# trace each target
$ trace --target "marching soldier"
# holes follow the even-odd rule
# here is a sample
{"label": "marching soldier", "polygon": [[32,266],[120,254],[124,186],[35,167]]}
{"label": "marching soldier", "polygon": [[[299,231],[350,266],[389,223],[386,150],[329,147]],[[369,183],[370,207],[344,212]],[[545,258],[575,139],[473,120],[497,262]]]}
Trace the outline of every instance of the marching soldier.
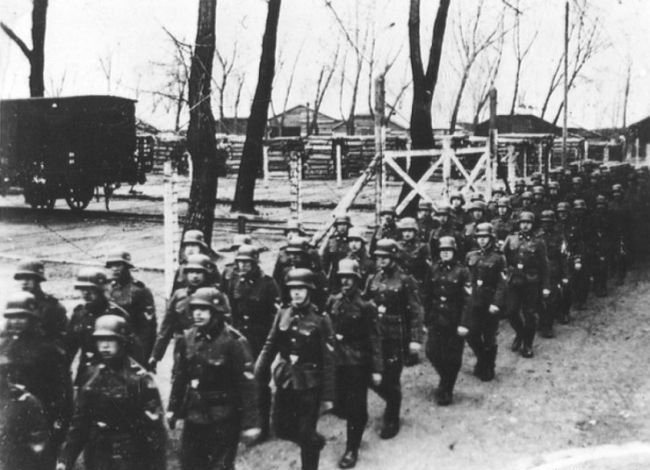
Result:
{"label": "marching soldier", "polygon": [[190,256],[200,254],[208,257],[209,261],[207,264],[208,270],[206,273],[206,284],[217,286],[221,285],[221,275],[217,267],[217,260],[219,256],[206,244],[203,233],[199,230],[192,229],[186,231],[183,235],[183,239],[181,244],[180,265],[177,271],[172,291],[173,292],[182,287],[185,287],[186,278],[183,271],[184,266]]}
{"label": "marching soldier", "polygon": [[0,468],[5,469],[38,470],[45,470],[52,467],[47,460],[47,448],[49,444],[49,428],[45,411],[40,401],[21,384],[13,384],[10,370],[11,360],[3,354],[0,358]]}
{"label": "marching soldier", "polygon": [[620,240],[616,240],[616,229],[614,225],[615,221],[607,206],[607,199],[602,195],[597,195],[595,199],[595,210],[592,217],[593,227],[590,250],[591,256],[591,261],[590,265],[592,269],[593,281],[593,289],[596,296],[603,297],[607,295],[607,285],[608,273],[610,261],[613,256],[614,248],[619,245]]}
{"label": "marching soldier", "polygon": [[571,258],[569,267],[570,271],[570,277],[571,297],[578,309],[584,309],[589,292],[591,271],[589,248],[592,235],[592,225],[589,217],[587,213],[587,206],[584,199],[576,199],[573,203],[573,209],[570,224],[568,241]]}
{"label": "marching soldier", "polygon": [[458,247],[454,238],[445,236],[440,239],[440,258],[430,269],[424,288],[425,298],[424,302],[426,314],[425,323],[428,333],[426,354],[441,379],[435,394],[438,405],[445,406],[452,404],[454,386],[461,366],[464,343],[464,337],[469,333],[469,317],[470,299],[472,286],[469,270],[454,257]]}
{"label": "marching soldier", "polygon": [[322,267],[325,274],[327,276],[329,288],[332,293],[338,290],[338,279],[336,275],[336,270],[338,267],[338,263],[341,259],[345,258],[349,250],[348,240],[348,233],[351,226],[350,217],[347,215],[340,215],[335,218],[334,227],[334,234],[327,239],[322,256]]}
{"label": "marching soldier", "polygon": [[[259,256],[256,248],[248,245],[242,245],[239,249],[235,258],[237,265],[237,277],[233,279],[228,294],[232,310],[232,324],[247,338],[254,360],[259,356],[270,331],[280,300],[279,290],[274,280],[263,272],[259,265]],[[258,404],[261,417],[261,431],[260,440],[265,440],[269,434],[269,425],[271,401],[271,390],[268,383],[258,383]]]}
{"label": "marching soldier", "polygon": [[504,310],[505,294],[505,281],[506,261],[495,245],[495,237],[493,225],[489,223],[482,223],[477,227],[476,236],[479,249],[467,254],[465,262],[471,274],[472,284],[472,290],[471,307],[469,321],[469,333],[467,340],[477,359],[474,369],[474,375],[483,381],[492,381],[495,376],[495,363],[498,349],[497,338],[499,323],[499,313]]}
{"label": "marching soldier", "polygon": [[[374,254],[378,271],[368,278],[363,296],[377,305],[382,336],[383,370],[382,383],[373,389],[386,401],[382,430],[379,436],[383,439],[393,438],[399,431],[400,425],[400,411],[402,398],[401,385],[401,375],[405,354],[417,354],[421,349],[421,343],[423,311],[416,282],[411,276],[403,272],[396,263],[397,243],[389,238],[378,241]],[[411,338],[407,351],[404,346],[405,337]]]}
{"label": "marching soldier", "polygon": [[396,213],[394,207],[382,207],[379,212],[380,220],[380,224],[376,229],[371,238],[369,249],[371,253],[373,253],[379,240],[387,238],[398,240],[400,235],[396,223]]}
{"label": "marching soldier", "polygon": [[[192,315],[189,309],[189,298],[198,288],[207,286],[207,271],[206,264],[210,261],[206,255],[196,254],[188,257],[183,267],[183,271],[185,279],[184,283],[186,286],[178,289],[173,293],[168,303],[167,309],[159,330],[149,362],[150,370],[155,370],[156,364],[161,361],[172,338],[178,339],[182,337],[184,330],[189,329],[193,323]],[[220,306],[225,309],[224,315],[230,315],[230,309],[227,298],[222,294],[224,301]]]}
{"label": "marching soldier", "polygon": [[14,275],[14,279],[20,282],[22,290],[30,293],[36,298],[36,313],[40,322],[40,326],[43,331],[45,338],[56,341],[63,345],[67,327],[68,320],[65,309],[57,299],[52,295],[42,292],[41,283],[46,281],[43,262],[35,260],[25,260],[19,264]]}
{"label": "marching soldier", "polygon": [[541,215],[542,211],[547,210],[552,208],[552,207],[547,200],[545,187],[541,184],[533,186],[532,191],[532,202],[529,210],[535,214],[536,220],[541,220]]}
{"label": "marching soldier", "polygon": [[478,225],[486,221],[485,217],[486,215],[486,206],[484,202],[480,201],[473,201],[468,208],[468,211],[470,215],[470,221],[464,226],[464,236],[465,246],[459,247],[460,249],[459,257],[465,253],[479,248],[476,239],[475,232]]}
{"label": "marching soldier", "polygon": [[501,197],[497,203],[497,211],[498,215],[491,222],[493,229],[496,243],[499,250],[500,250],[508,235],[513,233],[516,222],[515,218],[513,216],[510,200],[508,197]]}
{"label": "marching soldier", "polygon": [[[221,285],[220,289],[224,292],[228,292],[230,289],[230,284],[237,276],[237,264],[235,260],[226,264],[223,269]],[[233,238],[233,242],[228,249],[223,251],[237,252],[242,245],[252,245],[252,241],[250,236],[246,234],[235,234]]]}
{"label": "marching soldier", "polygon": [[[294,219],[288,221],[284,231],[287,242],[287,245],[280,247],[273,271],[272,276],[279,286],[282,282],[288,268],[290,269],[291,263],[286,249],[290,241],[294,238],[299,237],[305,240],[306,233],[304,231],[300,223]],[[321,261],[319,251],[311,246],[307,246],[307,251],[312,267],[317,271],[321,270]]]}
{"label": "marching soldier", "polygon": [[256,361],[255,373],[259,381],[266,382],[270,380],[271,365],[275,364],[272,374],[277,388],[273,411],[274,423],[278,437],[296,442],[300,446],[302,470],[317,470],[321,451],[325,443],[325,438],[316,431],[320,408],[327,410],[332,409],[335,390],[334,385],[335,374],[334,335],[330,318],[326,313],[322,313],[311,300],[311,295],[315,288],[312,271],[304,268],[296,268],[288,272],[287,283],[291,298],[290,304],[278,312],[261,354]]}
{"label": "marching soldier", "polygon": [[339,468],[353,468],[356,464],[363,433],[368,420],[367,392],[371,381],[376,386],[380,385],[383,368],[380,333],[375,304],[362,300],[360,288],[361,275],[358,263],[353,260],[345,259],[340,261],[337,274],[341,280],[341,292],[329,298],[326,310],[331,318],[336,339],[336,409],[347,419],[347,437],[346,450],[339,462]]}
{"label": "marching soldier", "polygon": [[131,261],[131,254],[125,251],[117,251],[107,256],[106,267],[111,270],[112,280],[108,288],[108,298],[128,312],[133,330],[142,345],[144,357],[149,358],[155,342],[157,327],[157,321],[152,291],[142,282],[133,278],[130,270],[134,267]]}
{"label": "marching soldier", "polygon": [[[457,232],[462,233],[469,218],[463,207],[465,203],[465,199],[463,195],[460,191],[455,191],[450,193],[449,200],[450,207],[449,214],[449,218],[454,228]],[[432,255],[436,257],[438,253],[434,254],[432,250]]]}
{"label": "marching soldier", "polygon": [[615,277],[617,285],[622,285],[626,276],[629,250],[631,245],[631,234],[633,233],[631,221],[632,217],[628,207],[624,202],[623,193],[623,188],[621,184],[613,184],[611,194],[610,210],[614,220],[614,224],[617,229],[617,234],[618,246],[614,247],[612,263],[612,272]]}
{"label": "marching soldier", "polygon": [[248,343],[242,334],[226,324],[224,316],[223,295],[214,287],[201,287],[192,294],[189,302],[194,324],[179,341],[178,350],[174,366],[174,376],[169,405],[169,426],[174,430],[177,419],[185,420],[181,440],[181,470],[233,469],[240,435],[246,443],[250,443],[260,435],[256,388],[253,372],[253,359]]}
{"label": "marching soldier", "polygon": [[403,270],[410,275],[421,285],[425,278],[430,262],[430,254],[428,245],[417,240],[418,226],[416,220],[409,217],[407,217],[399,220],[397,225],[401,235],[401,239],[398,243],[399,247],[399,258],[398,263]]}
{"label": "marching soldier", "polygon": [[540,235],[546,246],[548,262],[550,286],[550,296],[542,302],[539,321],[539,331],[541,336],[547,338],[554,337],[553,325],[556,317],[563,323],[567,322],[567,309],[562,307],[568,303],[562,298],[567,294],[569,281],[568,276],[567,243],[562,232],[556,230],[555,213],[551,210],[543,210],[541,215],[542,230]]}
{"label": "marching soldier", "polygon": [[[72,362],[76,354],[80,351],[80,357],[74,385],[80,386],[84,384],[92,365],[96,364],[100,358],[97,351],[93,333],[96,319],[107,314],[120,316],[130,321],[129,313],[108,299],[105,292],[108,279],[102,270],[94,268],[80,268],[74,288],[81,291],[83,302],[75,307],[68,327],[67,340],[67,352],[69,361]],[[132,332],[129,332],[126,347],[127,354],[141,364],[145,363],[141,344]]]}
{"label": "marching soldier", "polygon": [[300,237],[296,237],[290,240],[285,250],[289,259],[289,264],[285,266],[284,271],[280,277],[275,280],[279,288],[281,299],[284,304],[290,303],[290,294],[287,282],[287,275],[292,269],[299,268],[309,269],[313,274],[313,282],[315,287],[311,294],[311,300],[319,309],[323,309],[328,297],[328,290],[327,279],[325,275],[311,260],[309,253],[309,242],[306,238]]}
{"label": "marching soldier", "polygon": [[166,435],[162,405],[158,390],[151,376],[127,354],[129,328],[125,319],[115,315],[104,315],[96,320],[93,336],[101,361],[91,367],[88,380],[80,389],[76,400],[74,416],[57,464],[57,470],[72,470],[79,455],[83,450],[85,466],[89,469],[126,470],[157,470],[166,468]]}
{"label": "marching soldier", "polygon": [[521,197],[526,187],[525,181],[522,179],[517,179],[514,185],[514,193],[511,199],[511,206],[514,210],[518,212],[521,207]]}
{"label": "marching soldier", "polygon": [[365,286],[365,283],[368,277],[376,271],[376,267],[373,259],[368,253],[366,249],[365,234],[363,229],[356,227],[352,227],[349,232],[348,236],[349,244],[349,251],[347,257],[356,261],[359,265],[359,267],[361,278],[360,286]]}
{"label": "marching soldier", "polygon": [[456,240],[457,246],[461,246],[464,242],[462,235],[462,231],[457,230],[458,224],[453,221],[451,215],[451,207],[446,204],[440,204],[436,210],[436,217],[439,222],[439,226],[431,232],[431,236],[429,241],[430,253],[432,259],[437,259],[439,256],[439,250],[438,246],[440,238],[444,236],[453,236]]}
{"label": "marching soldier", "polygon": [[[41,447],[39,455],[32,455],[42,462],[45,468],[53,468],[58,450],[63,440],[72,412],[72,387],[66,354],[57,341],[47,338],[39,327],[36,298],[30,293],[22,291],[10,294],[5,310],[6,328],[0,341],[0,356],[8,363],[3,369],[4,378],[16,386],[21,386],[39,401],[44,413],[47,430],[47,446]],[[40,437],[36,442],[43,442]]]}
{"label": "marching soldier", "polygon": [[421,241],[427,242],[429,240],[431,231],[437,226],[437,221],[432,217],[433,207],[431,202],[426,200],[420,199],[418,206],[417,223],[419,228],[418,237]]}
{"label": "marching soldier", "polygon": [[535,220],[534,213],[524,210],[519,217],[519,232],[511,235],[506,239],[503,249],[508,268],[506,298],[507,312],[511,324],[515,332],[515,338],[510,348],[515,352],[520,351],[523,358],[533,358],[533,348],[537,318],[540,312],[542,297],[546,299],[550,295],[549,282],[548,261],[544,242],[533,235],[533,227]]}
{"label": "marching soldier", "polygon": [[492,189],[491,200],[487,203],[486,208],[486,220],[491,220],[498,216],[498,203],[501,198],[506,197],[506,189],[505,185],[501,182],[496,182]]}

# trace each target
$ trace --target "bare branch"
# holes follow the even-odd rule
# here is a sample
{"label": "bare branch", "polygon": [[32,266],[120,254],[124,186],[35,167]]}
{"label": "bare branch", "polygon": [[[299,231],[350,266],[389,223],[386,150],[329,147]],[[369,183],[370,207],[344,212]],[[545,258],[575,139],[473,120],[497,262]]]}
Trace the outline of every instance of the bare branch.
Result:
{"label": "bare branch", "polygon": [[0,28],[7,34],[10,39],[14,41],[26,57],[31,62],[32,52],[21,38],[7,25],[3,22],[0,22]]}

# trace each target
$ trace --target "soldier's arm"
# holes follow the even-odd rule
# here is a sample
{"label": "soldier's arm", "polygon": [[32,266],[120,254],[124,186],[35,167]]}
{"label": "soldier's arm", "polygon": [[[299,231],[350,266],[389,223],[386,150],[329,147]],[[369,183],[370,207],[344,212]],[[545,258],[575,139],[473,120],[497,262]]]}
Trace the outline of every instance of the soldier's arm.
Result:
{"label": "soldier's arm", "polygon": [[67,313],[65,308],[58,300],[53,298],[52,316],[53,324],[55,331],[59,334],[60,338],[64,339],[67,333],[68,321]]}
{"label": "soldier's arm", "polygon": [[245,338],[241,337],[238,341],[234,341],[232,348],[233,372],[233,380],[236,381],[238,393],[240,398],[241,414],[241,427],[243,430],[260,427],[260,415],[258,405],[258,394],[257,383],[253,372],[254,364],[253,366],[254,359],[248,343]]}
{"label": "soldier's arm", "polygon": [[468,268],[462,266],[460,273],[460,282],[462,286],[461,294],[462,298],[462,308],[460,322],[460,326],[464,326],[470,330],[475,326],[472,322],[472,309],[473,305],[471,301],[473,289],[472,276]]}
{"label": "soldier's arm", "polygon": [[134,302],[138,311],[143,313],[146,321],[156,323],[156,312],[154,298],[151,290],[144,286],[136,290],[134,297]]}
{"label": "soldier's arm", "polygon": [[283,310],[279,310],[276,314],[273,323],[261,352],[260,353],[255,364],[254,373],[257,379],[261,382],[267,384],[270,380],[270,367],[277,354],[277,337],[280,318],[283,313]]}
{"label": "soldier's arm", "polygon": [[74,331],[75,326],[81,321],[81,316],[82,314],[81,309],[78,305],[74,310],[70,321],[67,326],[67,332],[65,338],[65,347],[68,363],[71,364],[80,348],[81,348],[80,336]]}
{"label": "soldier's arm", "polygon": [[169,302],[159,331],[157,335],[152,353],[152,357],[158,363],[163,357],[176,328],[178,320],[176,311],[174,307],[177,300],[176,294],[173,294]]}
{"label": "soldier's arm", "polygon": [[538,262],[539,262],[542,285],[542,289],[550,289],[550,276],[549,263],[547,255],[546,245],[543,240],[539,240],[538,243],[539,248],[538,257]]}
{"label": "soldier's arm", "polygon": [[501,310],[504,310],[505,306],[505,298],[507,285],[506,280],[507,276],[506,269],[507,269],[505,257],[503,255],[499,255],[498,263],[496,263],[495,268],[498,272],[498,276],[495,293],[493,297],[492,304],[496,306]]}
{"label": "soldier's arm", "polygon": [[405,275],[402,277],[404,284],[404,292],[408,306],[411,335],[410,337],[412,342],[422,343],[422,326],[424,315],[424,309],[420,298],[416,282],[410,275]]}
{"label": "soldier's arm", "polygon": [[64,464],[66,470],[72,470],[79,455],[86,445],[91,432],[92,420],[91,414],[92,410],[88,401],[87,392],[82,388],[79,393],[75,405],[75,410],[73,415],[72,422],[67,434],[65,442],[59,454],[58,461]]}
{"label": "soldier's arm", "polygon": [[178,339],[177,348],[177,355],[176,353],[172,373],[172,381],[169,401],[168,404],[168,411],[174,414],[175,418],[181,418],[183,404],[189,383],[186,355],[186,341],[184,337]]}
{"label": "soldier's arm", "polygon": [[157,468],[164,469],[166,464],[166,442],[167,434],[164,422],[164,414],[162,402],[159,391],[151,375],[143,370],[139,372],[140,376],[140,380],[141,402],[143,406],[143,414],[142,418],[143,432],[148,445],[146,450],[148,454],[146,458],[150,464],[150,468]]}
{"label": "soldier's arm", "polygon": [[366,302],[364,309],[364,317],[366,320],[366,326],[368,331],[371,349],[371,361],[372,371],[376,373],[383,373],[383,356],[380,326],[378,316],[377,308],[373,302]]}
{"label": "soldier's arm", "polygon": [[323,362],[323,378],[322,401],[334,401],[335,393],[335,356],[334,352],[335,336],[330,317],[327,313],[323,313],[321,319],[321,343]]}

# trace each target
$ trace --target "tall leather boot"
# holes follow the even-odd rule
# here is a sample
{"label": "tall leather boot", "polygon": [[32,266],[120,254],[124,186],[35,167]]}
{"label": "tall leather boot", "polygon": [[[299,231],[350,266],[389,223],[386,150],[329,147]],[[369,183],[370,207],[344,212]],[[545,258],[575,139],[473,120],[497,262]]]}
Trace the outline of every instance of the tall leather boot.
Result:
{"label": "tall leather boot", "polygon": [[399,421],[401,402],[401,397],[391,397],[387,401],[384,415],[383,426],[380,432],[380,438],[384,439],[388,439],[392,438],[398,434],[400,427],[400,419]]}
{"label": "tall leather boot", "polygon": [[325,440],[323,436],[317,433],[316,433],[310,442],[301,445],[301,454],[302,470],[318,470],[319,464],[320,453],[325,444]]}
{"label": "tall leather boot", "polygon": [[272,398],[270,387],[260,385],[258,399],[261,422],[261,432],[259,438],[256,440],[255,445],[261,443],[267,440],[270,435],[271,404]]}
{"label": "tall leather boot", "polygon": [[348,423],[347,426],[347,443],[345,452],[339,461],[339,468],[347,469],[348,468],[352,468],[356,465],[358,457],[358,451],[361,443],[363,428],[359,426]]}
{"label": "tall leather boot", "polygon": [[495,376],[495,364],[498,347],[496,346],[492,346],[490,347],[486,347],[484,352],[485,360],[485,364],[482,376],[480,377],[482,381],[492,381]]}
{"label": "tall leather boot", "polygon": [[528,331],[524,334],[522,347],[521,350],[521,356],[525,358],[532,358],[534,355],[533,348],[533,344],[535,333],[535,327],[533,324],[532,328],[528,328]]}

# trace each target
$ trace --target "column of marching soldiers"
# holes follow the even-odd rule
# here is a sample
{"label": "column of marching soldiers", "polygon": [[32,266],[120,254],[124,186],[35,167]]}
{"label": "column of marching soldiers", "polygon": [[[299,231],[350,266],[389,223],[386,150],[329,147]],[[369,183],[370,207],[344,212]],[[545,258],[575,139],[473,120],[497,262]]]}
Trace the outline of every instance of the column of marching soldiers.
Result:
{"label": "column of marching soldiers", "polygon": [[[68,317],[60,302],[40,288],[46,279],[43,262],[27,260],[19,264],[14,276],[23,290],[9,294],[0,346],[0,462],[3,469],[72,469],[81,452],[88,469],[165,469],[167,429],[183,421],[179,458],[183,469],[233,469],[239,441],[256,444],[269,438],[271,422],[276,437],[298,443],[303,470],[316,469],[325,440],[316,430],[319,417],[326,410],[347,421],[347,442],[339,467],[354,468],[368,417],[367,392],[372,388],[386,403],[379,437],[389,440],[400,431],[401,369],[417,362],[425,335],[425,353],[440,378],[434,395],[439,406],[450,405],[466,342],[476,357],[473,374],[482,381],[494,380],[500,319],[508,319],[515,335],[510,349],[524,358],[533,358],[535,334],[552,339],[556,322],[569,323],[571,308],[584,309],[589,293],[606,296],[608,282],[623,284],[630,261],[643,255],[648,234],[649,172],[622,165],[615,172],[607,167],[560,172],[544,185],[540,174],[518,181],[509,197],[504,186],[495,186],[490,202],[475,193],[467,204],[459,191],[434,206],[421,201],[417,218],[396,219],[394,209],[381,210],[381,223],[367,244],[365,231],[353,226],[348,215],[335,218],[334,232],[319,251],[310,245],[299,224],[289,222],[286,228],[287,244],[280,251],[271,277],[260,270],[259,251],[247,236],[234,237],[235,259],[219,273],[215,256],[198,231],[186,231],[174,290],[159,328],[151,290],[131,276],[132,259],[126,250],[109,254],[104,269],[81,268],[74,283],[83,300]],[[173,338],[173,367],[169,407],[164,409],[152,376]]]}

